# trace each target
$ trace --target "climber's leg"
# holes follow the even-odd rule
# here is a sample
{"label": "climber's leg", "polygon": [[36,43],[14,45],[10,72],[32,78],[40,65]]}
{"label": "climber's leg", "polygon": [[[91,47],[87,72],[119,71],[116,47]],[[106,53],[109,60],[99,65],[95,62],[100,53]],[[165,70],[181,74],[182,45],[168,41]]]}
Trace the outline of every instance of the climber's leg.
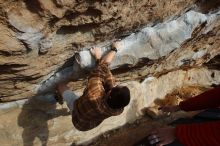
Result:
{"label": "climber's leg", "polygon": [[62,96],[67,105],[71,112],[72,112],[75,100],[79,98],[74,92],[70,90],[67,90],[63,92]]}
{"label": "climber's leg", "polygon": [[62,97],[60,98],[64,98],[63,99],[67,104],[67,105],[71,112],[73,109],[73,108],[75,100],[79,98],[73,91],[69,90],[69,87],[64,83],[60,83],[57,87],[57,89],[59,93]]}

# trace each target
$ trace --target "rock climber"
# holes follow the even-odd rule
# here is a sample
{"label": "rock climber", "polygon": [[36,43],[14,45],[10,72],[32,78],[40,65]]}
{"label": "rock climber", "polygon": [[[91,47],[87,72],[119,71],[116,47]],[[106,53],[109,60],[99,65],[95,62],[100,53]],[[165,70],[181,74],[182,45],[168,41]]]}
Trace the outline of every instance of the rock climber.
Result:
{"label": "rock climber", "polygon": [[100,48],[95,47],[90,50],[91,55],[96,59],[96,66],[91,72],[89,76],[87,86],[84,90],[83,95],[79,97],[72,91],[69,88],[66,83],[62,83],[58,85],[57,90],[60,95],[60,98],[66,102],[68,107],[72,113],[72,122],[75,128],[81,131],[86,131],[94,128],[100,124],[103,120],[111,116],[115,116],[121,114],[123,111],[124,107],[128,105],[130,101],[130,93],[129,89],[125,86],[117,85],[115,84],[115,80],[108,66],[109,66],[113,59],[119,48],[120,44],[119,42],[114,42],[111,48],[107,54],[102,57]]}

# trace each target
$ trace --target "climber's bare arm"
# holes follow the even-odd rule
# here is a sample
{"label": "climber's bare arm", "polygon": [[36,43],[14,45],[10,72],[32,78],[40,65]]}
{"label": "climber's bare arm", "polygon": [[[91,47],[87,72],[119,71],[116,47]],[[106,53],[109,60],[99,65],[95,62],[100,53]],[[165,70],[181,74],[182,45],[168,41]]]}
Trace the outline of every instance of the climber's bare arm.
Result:
{"label": "climber's bare arm", "polygon": [[101,62],[106,62],[104,63],[110,64],[114,58],[117,51],[120,47],[121,44],[118,42],[114,42],[112,45],[112,49],[102,58]]}

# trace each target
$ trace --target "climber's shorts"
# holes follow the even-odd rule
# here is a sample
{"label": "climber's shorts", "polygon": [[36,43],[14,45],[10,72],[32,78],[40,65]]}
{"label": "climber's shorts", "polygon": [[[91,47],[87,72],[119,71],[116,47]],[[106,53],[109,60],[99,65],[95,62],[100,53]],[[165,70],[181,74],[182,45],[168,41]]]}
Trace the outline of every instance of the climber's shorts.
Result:
{"label": "climber's shorts", "polygon": [[74,92],[70,90],[66,90],[65,92],[64,90],[62,97],[63,95],[63,98],[71,112],[72,112],[72,111],[74,107],[72,106],[74,106],[74,102],[77,101],[75,100],[79,98],[79,96],[77,96]]}

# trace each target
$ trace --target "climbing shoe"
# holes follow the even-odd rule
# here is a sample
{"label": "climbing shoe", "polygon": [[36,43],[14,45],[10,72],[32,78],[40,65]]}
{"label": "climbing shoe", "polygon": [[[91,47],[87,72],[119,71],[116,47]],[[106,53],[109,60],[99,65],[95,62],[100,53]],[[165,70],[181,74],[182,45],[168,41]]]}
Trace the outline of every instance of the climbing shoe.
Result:
{"label": "climbing shoe", "polygon": [[62,97],[57,91],[54,97],[59,104],[62,105],[64,102]]}

